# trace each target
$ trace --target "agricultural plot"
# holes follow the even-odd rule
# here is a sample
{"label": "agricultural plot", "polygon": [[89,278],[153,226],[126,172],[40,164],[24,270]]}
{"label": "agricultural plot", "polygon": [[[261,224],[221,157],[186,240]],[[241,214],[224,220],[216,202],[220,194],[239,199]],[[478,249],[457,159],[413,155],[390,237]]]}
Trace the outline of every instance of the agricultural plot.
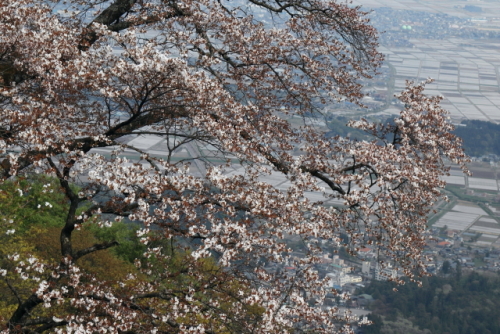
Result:
{"label": "agricultural plot", "polygon": [[446,226],[448,229],[462,232],[468,229],[477,221],[479,217],[483,215],[488,215],[485,211],[478,207],[474,206],[470,206],[459,204],[457,204],[448,212],[436,222],[433,226],[440,228]]}
{"label": "agricultural plot", "polygon": [[450,111],[453,119],[457,121],[464,119],[475,119],[500,123],[500,101],[499,84],[497,74],[497,68],[500,64],[500,51],[488,49],[482,44],[474,40],[452,39],[444,40],[410,39],[415,48],[380,48],[396,71],[395,86],[395,91],[403,90],[407,79],[422,81],[430,77],[435,79],[434,83],[428,86],[427,94],[444,96],[443,106]]}
{"label": "agricultural plot", "polygon": [[498,1],[472,1],[476,5],[480,6],[483,12],[477,13],[466,12],[457,5],[463,4],[463,2],[458,2],[455,0],[438,0],[440,1],[432,0],[354,0],[353,5],[362,5],[364,9],[368,8],[389,7],[394,9],[405,10],[411,9],[417,11],[429,12],[445,14],[452,16],[467,18],[473,17],[484,18],[494,18],[498,17]]}
{"label": "agricultural plot", "polygon": [[494,239],[496,240],[496,236],[500,236],[500,225],[495,219],[491,218],[482,217],[472,225],[468,230],[472,231],[486,234],[482,236],[484,236],[488,235],[495,236]]}
{"label": "agricultural plot", "polygon": [[478,239],[475,243],[477,246],[484,247],[488,247],[493,245],[497,239],[498,238],[487,238],[483,236],[482,237]]}
{"label": "agricultural plot", "polygon": [[476,178],[470,177],[468,179],[468,187],[472,189],[479,189],[486,190],[499,191],[497,181],[498,180],[492,179]]}
{"label": "agricultural plot", "polygon": [[[463,11],[455,8],[457,1],[447,1],[425,0],[356,0],[352,2],[356,5],[361,5],[365,8],[390,7],[394,9],[405,10],[411,8],[412,10],[419,11],[442,13],[460,17],[464,16]],[[490,7],[495,8],[493,3],[492,5],[486,2],[482,1],[480,6],[486,7],[482,14],[484,16],[488,15],[493,17],[494,13],[488,12],[487,8]]]}
{"label": "agricultural plot", "polygon": [[462,174],[462,176],[449,175],[451,176],[447,176],[443,177],[444,181],[446,181],[447,184],[459,185],[460,186],[465,186],[465,178]]}
{"label": "agricultural plot", "polygon": [[463,202],[456,205],[432,226],[440,228],[445,226],[450,230],[458,231],[461,233],[466,232],[472,235],[479,233],[481,236],[474,242],[477,246],[484,247],[489,247],[491,246],[500,247],[500,225],[496,219],[490,218],[484,210],[474,205]]}
{"label": "agricultural plot", "polygon": [[141,150],[147,150],[151,147],[155,146],[156,145],[164,140],[162,137],[153,135],[142,135],[133,139],[127,143],[129,145]]}
{"label": "agricultural plot", "polygon": [[479,216],[480,215],[468,213],[458,212],[449,211],[451,212],[448,212],[436,222],[433,226],[439,228],[447,226],[446,227],[451,230],[461,231],[465,231],[468,227],[472,225]]}
{"label": "agricultural plot", "polygon": [[[282,173],[272,172],[271,175],[265,175],[262,177],[262,181],[273,186],[281,191],[286,191],[291,185],[291,184]],[[321,193],[317,192],[305,192],[306,198],[313,202],[320,201],[327,205],[333,205],[337,206],[340,205],[344,205],[343,201],[335,199],[329,199],[324,197]],[[237,167],[226,173],[227,176],[241,175],[244,172],[243,168],[237,168]]]}

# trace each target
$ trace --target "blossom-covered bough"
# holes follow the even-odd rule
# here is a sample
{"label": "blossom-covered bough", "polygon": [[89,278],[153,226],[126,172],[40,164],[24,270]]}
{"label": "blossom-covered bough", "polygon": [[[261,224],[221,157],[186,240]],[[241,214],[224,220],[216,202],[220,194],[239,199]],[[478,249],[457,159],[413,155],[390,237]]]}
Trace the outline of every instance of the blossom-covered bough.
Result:
{"label": "blossom-covered bough", "polygon": [[[341,246],[341,233],[350,237],[346,246],[353,254],[366,245],[373,245],[386,263],[390,262],[414,279],[425,273],[423,250],[426,216],[439,198],[447,168],[444,160],[464,165],[466,159],[439,100],[422,95],[423,85],[411,85],[398,97],[406,106],[392,125],[381,125],[362,120],[350,124],[375,136],[373,141],[354,141],[344,138],[327,138],[311,126],[292,126],[290,119],[316,113],[326,105],[342,101],[358,102],[362,96],[360,78],[374,76],[383,58],[376,50],[376,33],[361,9],[331,0],[244,0],[238,2],[221,0],[73,0],[67,1],[11,0],[0,3],[0,103],[1,169],[3,181],[32,173],[46,173],[57,178],[70,206],[60,232],[61,261],[55,263],[14,253],[8,258],[15,273],[33,282],[33,292],[28,298],[18,298],[18,305],[4,322],[4,333],[74,332],[79,333],[221,333],[350,332],[350,314],[339,314],[336,308],[323,307],[326,283],[313,268],[320,260],[322,240]],[[100,213],[141,222],[142,243],[151,245],[145,257],[155,261],[137,264],[138,270],[118,282],[101,282],[79,269],[79,259],[116,245],[113,241],[81,249],[74,248],[73,231],[84,224],[103,224]],[[148,154],[124,139],[143,134],[169,138],[162,159]],[[158,239],[175,240],[189,253],[181,274],[168,266],[172,252],[156,246]],[[304,258],[291,258],[285,239],[300,236],[308,250]],[[265,178],[275,172],[287,178],[290,187],[278,190]],[[307,198],[309,192],[319,192],[326,200],[337,199],[344,205],[333,207]],[[207,144],[215,150],[211,157],[194,155],[192,147]],[[187,146],[192,159],[175,159],[174,151]],[[265,269],[287,262],[297,269],[292,272]],[[194,162],[207,167],[202,176],[189,170]],[[125,150],[139,152],[140,160],[124,159]],[[171,284],[172,276],[183,274],[183,286]],[[207,271],[206,257],[215,257],[217,264]],[[234,164],[244,171],[233,175],[225,172]],[[110,147],[109,155],[95,149]],[[5,226],[11,231],[16,222]]]}

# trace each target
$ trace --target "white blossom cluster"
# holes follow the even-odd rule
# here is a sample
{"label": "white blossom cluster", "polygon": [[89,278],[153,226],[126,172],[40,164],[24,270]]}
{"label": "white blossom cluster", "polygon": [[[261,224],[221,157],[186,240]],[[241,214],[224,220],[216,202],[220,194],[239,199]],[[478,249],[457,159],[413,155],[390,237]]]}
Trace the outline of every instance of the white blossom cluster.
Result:
{"label": "white blossom cluster", "polygon": [[[326,137],[313,127],[293,125],[290,119],[299,119],[329,103],[348,101],[358,103],[362,96],[359,78],[372,76],[383,58],[376,50],[376,33],[361,10],[336,1],[246,1],[247,7],[214,0],[156,1],[66,1],[73,14],[59,16],[50,4],[64,5],[62,1],[11,0],[0,3],[0,66],[4,66],[0,91],[0,145],[2,181],[35,172],[54,176],[70,205],[59,234],[61,260],[50,265],[28,254],[10,254],[0,272],[1,279],[14,275],[32,286],[32,295],[19,297],[19,306],[6,323],[4,333],[51,331],[62,333],[284,333],[298,331],[321,333],[352,333],[350,322],[368,323],[336,308],[323,307],[327,282],[313,268],[321,261],[323,241],[346,248],[353,254],[367,245],[377,250],[384,261],[401,269],[413,280],[426,273],[423,252],[427,213],[441,196],[442,178],[448,171],[444,158],[459,164],[465,169],[466,158],[438,99],[423,95],[424,84],[412,84],[398,97],[406,106],[392,126],[361,120],[349,124],[375,136],[373,142]],[[112,242],[77,249],[73,231],[93,223],[105,228],[125,218],[142,224],[136,235],[147,250],[128,275],[110,283],[80,269],[81,258],[116,245]],[[141,134],[165,138],[162,158],[150,155],[139,146],[125,143]],[[246,11],[253,5],[280,18],[283,23],[271,29]],[[294,257],[286,241],[296,238],[307,248],[303,258]],[[174,251],[164,246],[168,240],[189,255],[179,264]],[[286,177],[287,189],[277,188],[268,178],[276,173]],[[215,148],[214,156],[195,155],[197,145]],[[2,231],[3,238],[15,238],[16,220]],[[53,202],[36,203],[40,209],[53,210]],[[343,203],[337,207],[322,205],[331,198]],[[204,165],[199,174],[192,172],[192,164]],[[310,200],[309,193],[320,194],[321,201]],[[187,158],[176,153],[183,148],[190,152]],[[46,194],[56,190],[50,184],[43,187]],[[341,234],[348,235],[350,242],[343,246]],[[242,168],[239,174],[226,173],[234,167]],[[279,269],[286,263],[294,270]],[[126,157],[133,150],[138,158]],[[350,296],[336,292],[344,300]]]}

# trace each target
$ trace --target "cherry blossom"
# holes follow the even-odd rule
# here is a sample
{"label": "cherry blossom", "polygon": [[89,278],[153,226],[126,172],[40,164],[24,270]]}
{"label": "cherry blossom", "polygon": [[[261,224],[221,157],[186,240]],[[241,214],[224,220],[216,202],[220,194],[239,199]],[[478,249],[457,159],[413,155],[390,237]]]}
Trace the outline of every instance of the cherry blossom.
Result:
{"label": "cherry blossom", "polygon": [[[427,215],[440,197],[450,162],[459,164],[466,173],[466,158],[438,98],[423,95],[424,84],[410,84],[398,97],[405,107],[391,125],[361,120],[349,124],[374,136],[372,141],[353,141],[347,138],[327,138],[314,127],[291,121],[317,114],[328,104],[346,101],[361,104],[361,79],[373,77],[384,58],[377,51],[377,34],[361,8],[335,0],[263,1],[187,0],[183,1],[127,0],[102,1],[92,0],[13,0],[0,2],[0,112],[0,144],[2,181],[41,172],[57,178],[69,204],[65,225],[60,228],[60,262],[53,263],[25,254],[10,254],[16,275],[33,284],[33,294],[22,300],[1,329],[3,333],[40,332],[81,333],[289,333],[294,332],[351,333],[350,322],[368,322],[323,306],[327,282],[314,269],[324,251],[324,242],[345,247],[353,254],[367,245],[377,250],[382,266],[393,264],[413,280],[426,273],[423,251]],[[86,224],[112,226],[106,215],[132,220],[144,225],[137,233],[148,249],[144,261],[135,260],[137,270],[118,282],[101,282],[78,267],[82,257],[118,245],[112,241],[77,250],[72,241],[73,231]],[[173,287],[172,253],[156,245],[159,239],[179,242],[187,253],[184,287]],[[149,153],[131,139],[152,135],[165,140],[160,154]],[[286,241],[298,237],[308,249],[303,258],[294,257]],[[278,174],[289,186],[279,189],[268,180]],[[216,261],[217,270],[200,269],[210,258]],[[268,269],[288,263],[295,271]],[[176,154],[182,149],[189,150],[189,157]],[[8,226],[5,233],[11,237],[15,228]],[[340,235],[347,235],[350,241],[344,245]],[[319,194],[322,200],[312,200],[310,194]],[[51,210],[51,202],[38,205]],[[0,269],[0,276],[7,276],[7,269]],[[339,205],[323,205],[332,199]],[[340,298],[350,298],[334,290]]]}

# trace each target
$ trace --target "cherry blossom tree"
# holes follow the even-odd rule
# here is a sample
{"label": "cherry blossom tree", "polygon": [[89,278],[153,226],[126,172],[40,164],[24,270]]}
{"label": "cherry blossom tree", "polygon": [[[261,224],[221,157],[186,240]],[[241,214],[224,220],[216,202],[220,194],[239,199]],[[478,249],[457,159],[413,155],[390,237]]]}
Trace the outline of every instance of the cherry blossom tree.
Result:
{"label": "cherry blossom tree", "polygon": [[[376,124],[363,119],[349,124],[373,135],[374,141],[353,141],[346,138],[327,138],[311,125],[296,123],[320,112],[329,104],[345,101],[356,103],[363,97],[361,79],[374,76],[383,59],[376,49],[378,36],[361,8],[332,0],[187,0],[181,1],[159,0],[13,0],[0,2],[0,104],[0,144],[3,182],[39,172],[56,177],[69,204],[64,224],[60,229],[60,261],[53,262],[27,254],[13,253],[8,256],[9,268],[0,268],[2,277],[14,274],[32,283],[32,294],[18,299],[18,304],[3,324],[4,333],[78,332],[147,333],[222,333],[351,332],[349,324],[355,318],[323,306],[327,283],[313,268],[320,260],[324,243],[346,247],[353,254],[366,245],[376,248],[380,259],[403,270],[412,280],[425,273],[424,255],[426,216],[440,197],[449,161],[465,166],[466,158],[437,97],[425,97],[422,85],[411,84],[398,98],[406,105],[392,125]],[[137,270],[115,282],[103,281],[79,268],[80,259],[117,245],[116,240],[82,248],[74,247],[75,230],[90,224],[108,225],[123,218],[143,224],[138,233],[147,248],[144,261],[136,260]],[[164,138],[165,144],[157,155],[145,150],[133,138],[140,136]],[[286,240],[299,237],[307,249],[303,258],[292,257]],[[173,252],[166,246],[171,240],[186,253],[181,271],[172,264]],[[2,227],[15,237],[16,216],[4,221]],[[275,187],[269,178],[280,174],[288,186]],[[295,268],[292,272],[279,269],[284,262]],[[348,236],[349,243],[342,245],[341,233]],[[323,205],[334,199],[339,205]],[[136,151],[138,159],[126,158]],[[183,276],[182,283],[171,278]],[[190,154],[178,155],[184,148]],[[210,257],[217,263],[206,264]]]}

